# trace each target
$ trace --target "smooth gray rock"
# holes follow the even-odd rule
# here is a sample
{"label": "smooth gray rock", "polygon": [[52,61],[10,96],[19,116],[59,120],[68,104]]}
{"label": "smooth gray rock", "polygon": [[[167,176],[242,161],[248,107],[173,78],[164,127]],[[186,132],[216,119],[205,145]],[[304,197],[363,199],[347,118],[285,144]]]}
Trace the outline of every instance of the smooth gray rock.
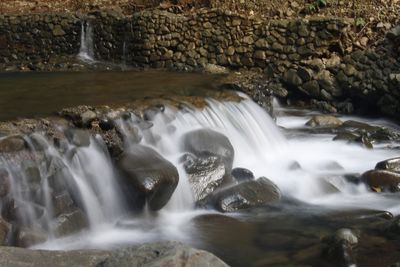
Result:
{"label": "smooth gray rock", "polygon": [[83,267],[148,267],[152,266],[167,267],[183,266],[200,267],[206,266],[213,267],[227,267],[228,265],[211,253],[201,250],[196,249],[178,242],[161,242],[145,244],[140,246],[113,251],[87,250],[65,251],[54,251],[34,250],[11,247],[0,247],[0,266],[9,267],[41,267],[45,266],[58,267],[72,267],[76,266]]}

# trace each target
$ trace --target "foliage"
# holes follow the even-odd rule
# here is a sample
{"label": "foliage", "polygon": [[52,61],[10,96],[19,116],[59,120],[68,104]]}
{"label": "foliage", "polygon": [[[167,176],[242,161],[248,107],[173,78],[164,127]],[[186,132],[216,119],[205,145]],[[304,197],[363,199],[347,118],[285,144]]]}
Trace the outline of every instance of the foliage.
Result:
{"label": "foliage", "polygon": [[356,19],[355,17],[355,22],[354,22],[356,27],[361,27],[365,26],[366,22],[365,21],[362,17],[357,17]]}
{"label": "foliage", "polygon": [[328,0],[314,0],[313,2],[307,5],[308,10],[312,13],[316,12],[317,10],[318,12],[321,7],[325,7],[327,4]]}

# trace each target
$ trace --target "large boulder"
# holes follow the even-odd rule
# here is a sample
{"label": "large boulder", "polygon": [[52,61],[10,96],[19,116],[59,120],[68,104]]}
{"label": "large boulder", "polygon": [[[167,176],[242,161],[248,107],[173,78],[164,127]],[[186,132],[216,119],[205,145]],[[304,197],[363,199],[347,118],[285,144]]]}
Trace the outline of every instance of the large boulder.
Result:
{"label": "large boulder", "polygon": [[376,170],[384,170],[400,173],[400,157],[395,157],[397,158],[388,159],[377,163],[375,167]]}
{"label": "large boulder", "polygon": [[207,155],[213,155],[221,157],[225,165],[226,169],[230,172],[231,171],[234,158],[234,149],[231,143],[228,138],[224,135],[218,132],[208,129],[202,129],[198,130],[192,131],[183,136],[183,141],[182,150],[193,154],[198,157],[201,157]]}
{"label": "large boulder", "polygon": [[178,184],[179,178],[178,172],[175,166],[164,158],[152,148],[140,145],[132,145],[129,150],[123,153],[119,161],[118,165],[125,178],[127,183],[134,188],[145,197],[149,208],[152,210],[159,210],[168,202]]}
{"label": "large boulder", "polygon": [[261,177],[256,180],[247,181],[224,189],[217,192],[211,197],[211,203],[214,207],[220,211],[225,212],[234,212],[239,210],[262,206],[280,200],[281,196],[279,188],[271,181],[265,177]]}
{"label": "large boulder", "polygon": [[11,231],[12,228],[11,225],[0,217],[0,246],[3,246],[8,245]]}
{"label": "large boulder", "polygon": [[203,266],[224,267],[228,265],[214,255],[208,252],[202,250],[198,250],[177,242],[161,242],[159,243],[149,243],[136,248],[130,248],[121,250],[114,253],[104,263],[99,266],[104,267],[123,267],[156,266],[170,267],[179,266]]}
{"label": "large boulder", "polygon": [[113,251],[87,250],[61,251],[53,251],[35,250],[11,247],[0,247],[0,266],[4,266],[23,267],[27,266],[36,267],[48,266],[57,267],[68,267],[72,266],[89,267],[121,267],[152,266],[168,267],[181,266],[207,266],[224,267],[229,266],[221,260],[209,252],[192,248],[186,245],[176,242],[162,242],[146,244],[140,246]]}
{"label": "large boulder", "polygon": [[367,184],[373,191],[380,192],[385,191],[396,192],[400,191],[400,174],[393,172],[385,170],[371,170],[364,173],[361,178],[363,182]]}
{"label": "large boulder", "polygon": [[228,179],[227,175],[228,173],[225,166],[223,161],[217,156],[209,156],[197,157],[192,154],[186,154],[183,158],[183,165],[187,175],[196,202],[199,203],[205,199]]}

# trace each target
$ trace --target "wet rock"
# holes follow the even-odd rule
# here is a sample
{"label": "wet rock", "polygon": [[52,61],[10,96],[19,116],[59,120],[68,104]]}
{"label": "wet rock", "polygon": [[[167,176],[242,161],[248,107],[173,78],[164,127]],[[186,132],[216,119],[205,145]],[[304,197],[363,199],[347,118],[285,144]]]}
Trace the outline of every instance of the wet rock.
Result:
{"label": "wet rock", "polygon": [[84,112],[81,115],[81,120],[83,124],[83,125],[87,126],[93,121],[97,118],[97,114],[93,111],[92,110],[88,110]]}
{"label": "wet rock", "polygon": [[10,191],[11,185],[10,177],[8,172],[6,169],[0,168],[0,198],[7,196]]}
{"label": "wet rock", "polygon": [[53,204],[53,211],[55,216],[58,216],[62,214],[63,213],[71,211],[71,207],[72,208],[74,203],[72,199],[70,194],[66,191],[60,193],[55,196],[54,197],[52,204]]}
{"label": "wet rock", "polygon": [[281,197],[279,188],[275,184],[265,177],[262,177],[256,180],[248,181],[227,188],[217,192],[213,195],[211,201],[214,207],[219,210],[223,212],[234,212],[239,210],[262,206],[278,201]]}
{"label": "wet rock", "polygon": [[353,231],[349,229],[343,228],[336,231],[334,235],[325,239],[327,245],[324,249],[323,254],[326,258],[332,261],[341,266],[349,266],[355,263],[355,250],[358,244],[358,237]]}
{"label": "wet rock", "polygon": [[206,266],[225,267],[229,266],[211,253],[201,250],[194,249],[181,243],[175,242],[161,242],[157,243],[144,244],[136,248],[129,248],[114,252],[111,257],[104,261],[99,267],[128,267],[151,266]]}
{"label": "wet rock", "polygon": [[318,115],[314,116],[308,121],[306,123],[307,126],[316,127],[337,127],[343,124],[343,122],[337,118],[333,116],[327,115]]}
{"label": "wet rock", "polygon": [[164,112],[165,108],[163,105],[159,105],[157,106],[151,107],[144,110],[143,113],[143,118],[146,120],[151,121],[160,113]]}
{"label": "wet rock", "polygon": [[208,129],[200,129],[188,133],[183,136],[183,141],[182,150],[193,154],[198,157],[205,155],[214,155],[220,157],[223,161],[228,172],[232,169],[232,166],[234,158],[234,149],[231,143],[228,138],[224,135],[218,132]]}
{"label": "wet rock", "polygon": [[367,184],[373,191],[378,192],[386,191],[393,192],[399,192],[400,190],[400,174],[394,172],[383,170],[371,170],[364,173],[361,178],[363,182]]}
{"label": "wet rock", "polygon": [[384,170],[400,173],[400,157],[396,158],[394,158],[382,161],[377,163],[375,167],[376,170]]}
{"label": "wet rock", "polygon": [[246,181],[253,180],[255,179],[254,175],[250,170],[243,168],[236,168],[232,170],[231,174],[234,179],[238,182],[242,182]]}
{"label": "wet rock", "polygon": [[64,236],[70,235],[71,234],[76,233],[88,227],[88,221],[85,215],[81,210],[77,209],[73,211],[72,212],[63,214],[57,217],[57,221],[55,227],[55,235],[59,237]]}
{"label": "wet rock", "polygon": [[20,136],[7,136],[9,137],[0,138],[0,153],[6,153],[17,152],[22,150],[26,148],[25,140]]}
{"label": "wet rock", "polygon": [[227,171],[223,162],[222,159],[216,156],[209,156],[197,157],[187,153],[184,157],[184,163],[183,165],[186,172],[193,192],[194,193],[195,201],[199,203],[207,197],[219,187],[223,184],[226,179]]}
{"label": "wet rock", "polygon": [[7,222],[0,217],[0,246],[3,246],[10,245],[9,242],[12,226]]}
{"label": "wet rock", "polygon": [[47,235],[44,231],[39,229],[22,228],[18,230],[18,231],[16,239],[16,246],[26,248],[46,241],[47,239]]}
{"label": "wet rock", "polygon": [[66,137],[68,138],[69,142],[79,147],[88,147],[90,144],[90,135],[87,131],[78,129],[68,129],[65,133]]}
{"label": "wet rock", "polygon": [[126,179],[127,184],[132,187],[145,196],[150,209],[155,210],[161,209],[168,201],[172,195],[178,183],[179,179],[178,171],[172,164],[151,148],[140,145],[132,145],[130,150],[123,153],[118,163],[119,168],[124,175]]}
{"label": "wet rock", "polygon": [[47,141],[46,140],[41,134],[37,133],[32,133],[29,137],[31,143],[34,149],[38,151],[46,150],[49,146]]}
{"label": "wet rock", "polygon": [[392,239],[400,239],[400,216],[396,216],[385,230],[385,235]]}

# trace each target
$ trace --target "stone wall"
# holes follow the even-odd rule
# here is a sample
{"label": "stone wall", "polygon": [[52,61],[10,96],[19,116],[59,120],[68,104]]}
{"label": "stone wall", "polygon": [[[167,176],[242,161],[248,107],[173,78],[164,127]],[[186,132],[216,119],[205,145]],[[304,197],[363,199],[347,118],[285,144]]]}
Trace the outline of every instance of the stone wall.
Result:
{"label": "stone wall", "polygon": [[37,64],[47,62],[52,58],[64,55],[70,55],[77,54],[79,50],[80,36],[80,21],[76,16],[65,14],[38,14],[36,15],[30,15],[8,16],[0,15],[0,63],[17,62],[26,62],[30,64]]}
{"label": "stone wall", "polygon": [[[192,70],[201,69],[212,64],[223,66],[232,69],[251,69],[264,73],[270,83],[268,87],[277,89],[277,95],[287,97],[285,91],[289,93],[289,97],[311,100],[315,106],[329,112],[342,112],[351,113],[354,109],[359,110],[375,111],[396,117],[400,112],[398,103],[400,76],[399,49],[400,29],[395,28],[388,33],[388,44],[379,49],[351,52],[351,41],[349,35],[351,26],[345,19],[329,18],[290,19],[272,20],[248,17],[219,9],[208,9],[189,14],[176,14],[158,10],[145,10],[128,17],[111,11],[99,11],[90,13],[81,18],[72,14],[45,14],[10,16],[0,16],[0,70],[11,64],[25,64],[26,68],[40,71],[65,56],[75,60],[79,51],[82,27],[87,21],[93,28],[94,52],[95,60],[142,67],[167,68],[182,70]],[[266,95],[272,93],[265,91],[252,95]]]}
{"label": "stone wall", "polygon": [[[196,68],[211,63],[233,68],[256,67],[264,69],[268,68],[280,74],[293,63],[315,56],[320,56],[340,46],[340,39],[347,26],[341,19],[327,19],[263,21],[233,14],[228,11],[208,10],[190,15],[183,15],[154,10],[136,13],[131,17],[123,17],[115,13],[97,12],[85,18],[93,23],[94,31],[95,52],[97,59],[116,62],[124,60],[128,64],[141,66],[181,68],[185,66]],[[0,16],[0,62],[25,61],[47,61],[54,55],[76,55],[79,51],[81,27],[82,20],[73,15],[59,14],[43,14],[39,15]]]}

